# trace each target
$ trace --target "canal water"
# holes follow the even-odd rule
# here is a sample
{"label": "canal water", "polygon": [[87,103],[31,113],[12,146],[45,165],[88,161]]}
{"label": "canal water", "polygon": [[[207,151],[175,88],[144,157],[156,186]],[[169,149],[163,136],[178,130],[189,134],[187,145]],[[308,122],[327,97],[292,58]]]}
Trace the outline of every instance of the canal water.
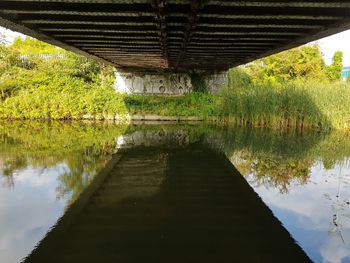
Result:
{"label": "canal water", "polygon": [[329,262],[333,263],[350,262],[350,134],[339,132],[320,133],[316,132],[285,132],[262,129],[250,129],[235,127],[218,127],[200,124],[117,125],[112,123],[56,122],[25,122],[0,122],[0,262],[182,262]]}

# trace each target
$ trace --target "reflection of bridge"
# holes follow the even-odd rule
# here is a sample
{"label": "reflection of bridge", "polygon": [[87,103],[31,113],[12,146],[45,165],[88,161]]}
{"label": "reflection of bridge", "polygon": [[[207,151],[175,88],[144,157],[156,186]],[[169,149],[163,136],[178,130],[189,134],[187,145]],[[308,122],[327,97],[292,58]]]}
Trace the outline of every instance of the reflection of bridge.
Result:
{"label": "reflection of bridge", "polygon": [[131,71],[149,71],[168,70],[187,71],[192,69],[213,70],[224,70],[237,65],[341,31],[350,27],[350,4],[349,0],[339,1],[305,0],[301,1],[269,1],[265,0],[255,1],[177,0],[140,0],[134,1],[112,0],[5,0],[0,2],[0,25],[29,35],[85,55],[89,54],[115,65],[122,70]]}
{"label": "reflection of bridge", "polygon": [[66,213],[56,226],[42,241],[25,262],[171,262],[311,262],[257,195],[229,162],[223,157],[207,148],[193,145],[183,146],[171,149],[162,147],[137,147],[122,150],[109,167],[95,179],[90,187]]}

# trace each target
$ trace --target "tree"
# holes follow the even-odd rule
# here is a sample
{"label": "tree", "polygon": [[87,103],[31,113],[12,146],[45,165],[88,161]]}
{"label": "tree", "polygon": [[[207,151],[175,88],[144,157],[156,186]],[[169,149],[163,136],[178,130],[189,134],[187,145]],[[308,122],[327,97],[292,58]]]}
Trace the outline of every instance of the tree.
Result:
{"label": "tree", "polygon": [[329,66],[327,66],[327,76],[330,81],[335,81],[340,80],[342,72],[343,64],[343,52],[339,51],[336,51],[333,57],[333,61],[331,65]]}
{"label": "tree", "polygon": [[253,78],[259,82],[278,82],[282,83],[286,81],[300,78],[321,80],[326,79],[325,66],[319,46],[315,44],[316,45],[306,45],[286,51],[252,62],[248,67],[248,71]]}
{"label": "tree", "polygon": [[22,66],[22,62],[21,60],[18,52],[12,48],[12,46],[7,45],[7,43],[4,35],[0,35],[0,76],[7,71],[12,67],[20,67]]}
{"label": "tree", "polygon": [[0,77],[3,72],[6,65],[6,58],[8,54],[8,48],[6,46],[5,36],[0,32]]}
{"label": "tree", "polygon": [[11,46],[11,48],[15,50],[22,55],[27,55],[48,54],[58,54],[62,53],[63,49],[54,46],[41,41],[39,41],[33,38],[29,37],[27,37],[23,39],[20,37],[16,37],[13,42]]}
{"label": "tree", "polygon": [[0,58],[2,58],[2,55],[4,51],[5,47],[5,42],[6,44],[5,40],[5,36],[0,32]]}

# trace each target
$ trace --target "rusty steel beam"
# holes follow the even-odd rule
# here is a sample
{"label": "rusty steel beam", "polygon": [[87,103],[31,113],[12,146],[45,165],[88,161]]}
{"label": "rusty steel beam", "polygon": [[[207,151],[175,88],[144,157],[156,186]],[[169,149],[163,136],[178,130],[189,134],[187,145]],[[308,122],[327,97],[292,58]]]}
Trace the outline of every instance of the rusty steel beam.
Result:
{"label": "rusty steel beam", "polygon": [[164,68],[168,68],[169,66],[169,62],[167,44],[167,27],[165,14],[164,9],[166,1],[167,0],[152,0],[152,6],[155,11],[156,15],[156,20],[158,24],[158,25],[160,44],[162,48],[164,60]]}
{"label": "rusty steel beam", "polygon": [[244,1],[226,0],[220,1],[210,0],[69,0],[2,0],[0,4],[0,25],[26,34],[83,55],[92,57],[115,66],[122,70],[133,70],[142,72],[153,71],[187,71],[192,69],[215,70],[223,70],[326,36],[350,28],[350,1],[320,1],[314,0],[294,1],[278,0]]}
{"label": "rusty steel beam", "polygon": [[176,61],[175,68],[176,71],[178,69],[181,62],[186,53],[186,49],[192,35],[196,27],[196,25],[198,18],[198,14],[199,10],[203,7],[202,4],[202,0],[195,0],[191,1],[191,11],[188,16],[188,23],[185,28],[185,32],[183,40],[183,44],[182,44],[180,52]]}

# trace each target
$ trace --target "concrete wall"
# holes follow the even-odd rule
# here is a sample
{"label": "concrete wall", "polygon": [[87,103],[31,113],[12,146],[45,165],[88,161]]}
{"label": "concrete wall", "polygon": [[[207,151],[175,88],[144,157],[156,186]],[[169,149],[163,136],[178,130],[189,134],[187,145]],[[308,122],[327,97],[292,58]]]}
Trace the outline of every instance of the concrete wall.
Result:
{"label": "concrete wall", "polygon": [[228,84],[228,72],[226,71],[222,71],[224,72],[216,72],[208,74],[204,73],[203,72],[203,77],[204,81],[209,89],[210,93],[213,94],[218,94],[222,89],[224,87]]}
{"label": "concrete wall", "polygon": [[[115,90],[119,92],[124,92],[130,94],[144,94],[167,95],[183,95],[192,91],[193,88],[190,75],[185,73],[173,73],[151,74],[132,73],[116,72]],[[206,83],[211,93],[217,94],[220,90],[227,82],[227,72],[219,72],[213,73],[199,72],[203,77],[204,82]]]}
{"label": "concrete wall", "polygon": [[115,87],[116,91],[123,92],[130,94],[147,94],[170,95],[182,95],[188,93],[192,91],[192,86],[190,76],[187,74],[172,74],[168,73],[162,74],[142,74],[124,73],[116,72],[116,80]]}

